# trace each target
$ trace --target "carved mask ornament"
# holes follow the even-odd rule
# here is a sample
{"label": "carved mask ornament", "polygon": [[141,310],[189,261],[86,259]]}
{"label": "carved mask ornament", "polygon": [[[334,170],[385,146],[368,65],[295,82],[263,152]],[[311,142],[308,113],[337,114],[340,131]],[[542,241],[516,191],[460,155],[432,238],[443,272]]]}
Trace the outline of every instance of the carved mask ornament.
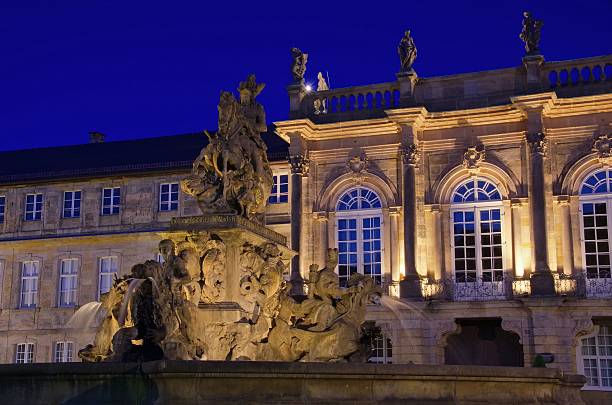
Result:
{"label": "carved mask ornament", "polygon": [[481,163],[485,160],[486,154],[483,146],[475,146],[467,148],[467,149],[463,155],[463,166],[470,170],[477,169]]}
{"label": "carved mask ornament", "polygon": [[603,163],[609,162],[612,155],[612,135],[607,134],[603,134],[596,137],[593,142],[592,151],[597,153],[599,160]]}

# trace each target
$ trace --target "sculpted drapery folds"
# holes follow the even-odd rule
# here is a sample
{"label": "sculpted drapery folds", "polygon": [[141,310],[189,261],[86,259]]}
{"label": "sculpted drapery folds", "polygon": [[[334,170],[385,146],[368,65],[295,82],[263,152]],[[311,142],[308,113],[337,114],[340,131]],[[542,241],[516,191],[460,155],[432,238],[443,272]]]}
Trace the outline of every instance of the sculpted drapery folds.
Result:
{"label": "sculpted drapery folds", "polygon": [[293,47],[291,50],[292,57],[293,59],[291,67],[291,72],[295,83],[303,83],[308,58],[308,54],[304,53],[298,48]]}
{"label": "sculpted drapery folds", "polygon": [[525,46],[525,50],[528,55],[536,55],[539,51],[539,46],[541,31],[543,24],[541,20],[534,19],[531,13],[526,10],[523,14],[522,30],[520,34],[520,39],[524,42]]}
{"label": "sculpted drapery folds", "polygon": [[406,73],[412,71],[414,62],[417,56],[417,49],[411,34],[410,30],[405,32],[405,33],[398,46],[398,54],[400,58],[401,72]]}
{"label": "sculpted drapery folds", "polygon": [[240,102],[229,92],[222,92],[218,108],[219,115],[218,130],[214,136],[206,132],[210,142],[201,152],[194,162],[191,175],[180,184],[183,191],[195,197],[203,213],[234,213],[259,222],[263,222],[266,201],[271,191],[273,179],[266,153],[267,148],[260,135],[267,130],[265,122],[265,110],[256,100],[256,96],[264,89],[264,84],[257,84],[254,75],[250,75],[246,81],[239,84]]}

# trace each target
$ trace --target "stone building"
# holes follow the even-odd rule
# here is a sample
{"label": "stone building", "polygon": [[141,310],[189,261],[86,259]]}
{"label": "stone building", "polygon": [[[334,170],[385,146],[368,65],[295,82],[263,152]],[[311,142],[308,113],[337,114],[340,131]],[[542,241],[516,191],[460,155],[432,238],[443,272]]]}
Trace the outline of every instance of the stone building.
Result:
{"label": "stone building", "polygon": [[[329,247],[339,248],[338,272],[342,283],[353,271],[373,275],[386,290],[380,304],[368,309],[373,362],[531,366],[541,353],[553,353],[555,368],[586,374],[590,389],[609,390],[612,385],[612,285],[608,223],[612,223],[612,55],[551,63],[538,55],[528,55],[518,67],[440,77],[420,78],[413,69],[400,72],[394,82],[366,86],[311,91],[299,80],[288,88],[290,103],[289,120],[278,122],[265,137],[275,176],[266,219],[269,226],[287,236],[298,258],[292,262],[290,277],[299,289],[311,263],[323,264]],[[199,134],[105,143],[102,135],[94,133],[90,144],[0,153],[0,362],[76,361],[76,351],[90,341],[92,331],[64,327],[76,308],[96,299],[108,288],[114,273],[126,274],[134,264],[157,256],[157,243],[172,217],[200,214],[196,202],[179,191],[178,181],[187,175],[206,138]]]}

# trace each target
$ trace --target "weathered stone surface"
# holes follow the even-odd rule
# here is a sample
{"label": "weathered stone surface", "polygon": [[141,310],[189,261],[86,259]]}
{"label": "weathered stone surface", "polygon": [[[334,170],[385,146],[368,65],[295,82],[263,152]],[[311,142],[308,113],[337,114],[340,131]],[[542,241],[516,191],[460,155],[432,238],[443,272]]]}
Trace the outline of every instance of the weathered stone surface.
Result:
{"label": "weathered stone surface", "polygon": [[241,362],[161,362],[110,364],[76,364],[0,365],[0,395],[6,405],[27,403],[32,405],[54,403],[81,404],[85,403],[108,404],[136,403],[179,404],[234,404],[246,401],[250,404],[278,404],[297,403],[320,404],[393,404],[407,403],[464,404],[490,403],[499,404],[548,404],[578,405],[584,403],[580,396],[580,388],[584,382],[583,376],[566,375],[555,369],[397,365]]}

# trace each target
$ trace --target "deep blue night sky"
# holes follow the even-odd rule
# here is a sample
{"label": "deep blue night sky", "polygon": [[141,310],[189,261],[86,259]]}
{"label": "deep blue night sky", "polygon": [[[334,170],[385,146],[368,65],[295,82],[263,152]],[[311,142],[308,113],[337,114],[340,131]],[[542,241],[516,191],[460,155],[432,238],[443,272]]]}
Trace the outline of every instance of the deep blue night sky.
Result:
{"label": "deep blue night sky", "polygon": [[524,51],[519,36],[523,9],[528,9],[544,22],[541,47],[546,60],[561,60],[612,53],[612,0],[566,1],[371,1],[367,2],[315,1],[252,2],[222,1],[17,1],[1,0],[0,5],[0,150],[81,143],[88,142],[88,131],[95,130],[105,133],[108,141],[193,132],[216,127],[216,106],[220,89],[234,90],[250,71],[268,85],[259,98],[266,108],[269,122],[287,119],[288,101],[285,89],[290,80],[290,48],[295,45],[310,54],[306,77],[313,83],[318,70],[329,70],[331,88],[391,81],[399,69],[396,47],[405,29],[411,29],[418,49],[415,70],[423,77],[507,67],[519,65]]}

